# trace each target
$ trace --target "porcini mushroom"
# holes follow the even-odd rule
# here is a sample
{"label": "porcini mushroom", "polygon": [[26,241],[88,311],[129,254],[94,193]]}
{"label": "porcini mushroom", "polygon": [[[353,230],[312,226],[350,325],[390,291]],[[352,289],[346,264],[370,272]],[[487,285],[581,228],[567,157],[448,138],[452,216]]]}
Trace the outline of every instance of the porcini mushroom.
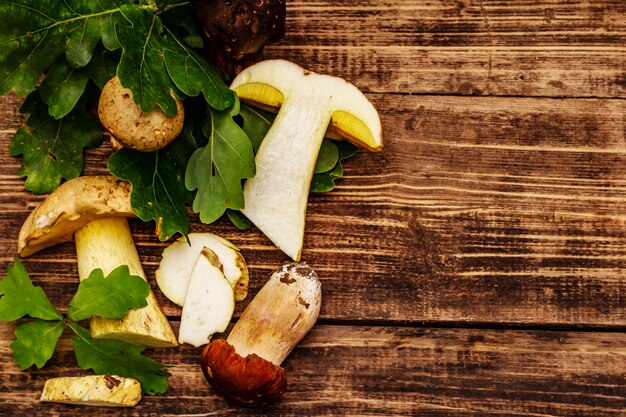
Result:
{"label": "porcini mushroom", "polygon": [[[67,181],[48,196],[45,201],[31,212],[23,225],[18,238],[18,252],[21,257],[29,256],[43,249],[75,238],[79,277],[82,280],[88,277],[92,270],[100,267],[106,276],[114,269],[121,265],[127,265],[131,274],[146,278],[126,218],[134,216],[130,202],[130,184],[109,176],[84,176]],[[90,327],[93,338],[109,338],[118,339],[153,347],[177,346],[176,337],[167,319],[161,310],[153,293],[147,297],[148,307],[132,310],[121,320],[92,317]]]}
{"label": "porcini mushroom", "polygon": [[133,101],[131,90],[123,87],[117,77],[113,77],[104,86],[101,93],[98,106],[98,115],[100,121],[113,137],[112,141],[116,141],[124,147],[144,152],[156,151],[168,145],[179,135],[183,127],[184,117],[184,109],[180,100],[173,95],[177,108],[176,116],[168,116],[158,107],[149,112],[143,112],[139,106]]}
{"label": "porcini mushroom", "polygon": [[217,254],[205,246],[198,256],[190,275],[184,301],[179,330],[179,343],[188,343],[196,347],[201,346],[209,342],[214,333],[223,332],[230,323],[234,311],[235,301],[233,287],[224,274],[223,268]]}
{"label": "porcini mushroom", "polygon": [[269,42],[276,42],[284,36],[286,31],[285,21],[286,15],[286,5],[285,0],[192,0],[191,4],[195,13],[203,27],[207,43],[207,50],[209,59],[229,74],[233,76],[246,66],[259,61],[263,58],[262,50],[265,44]]}
{"label": "porcini mushroom", "polygon": [[276,118],[260,146],[255,158],[257,174],[244,183],[245,207],[242,211],[269,239],[294,260],[300,260],[303,243],[306,208],[310,185],[321,144],[328,126],[335,136],[343,138],[359,146],[375,151],[382,150],[382,137],[380,119],[374,106],[355,86],[340,78],[312,73],[286,60],[267,60],[249,67],[240,73],[233,81],[231,86],[243,101],[269,109],[281,107]]}
{"label": "porcini mushroom", "polygon": [[314,325],[319,314],[321,303],[321,285],[314,270],[302,263],[293,263],[284,266],[272,276],[247,307],[226,340],[219,339],[206,346],[202,353],[202,369],[206,378],[214,388],[232,402],[256,406],[269,404],[276,401],[285,392],[287,384],[284,370],[280,365],[292,350]]}

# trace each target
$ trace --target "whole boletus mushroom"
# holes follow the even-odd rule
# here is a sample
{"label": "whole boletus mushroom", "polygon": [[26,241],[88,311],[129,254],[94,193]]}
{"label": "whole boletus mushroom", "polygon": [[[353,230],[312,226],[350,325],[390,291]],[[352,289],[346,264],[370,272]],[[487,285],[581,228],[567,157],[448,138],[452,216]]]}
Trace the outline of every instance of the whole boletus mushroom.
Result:
{"label": "whole boletus mushroom", "polygon": [[168,116],[160,108],[156,107],[150,112],[143,112],[139,106],[133,101],[131,90],[122,86],[118,78],[114,77],[106,83],[101,93],[98,105],[98,114],[100,122],[110,133],[116,141],[124,147],[144,152],[155,151],[165,147],[175,139],[182,131],[184,120],[184,109],[181,101],[173,95],[177,108],[176,116]]}
{"label": "whole boletus mushroom", "polygon": [[201,362],[204,375],[211,385],[229,401],[250,406],[260,406],[272,403],[279,399],[288,387],[285,372],[280,365],[292,350],[314,325],[319,314],[321,303],[321,284],[314,270],[304,263],[294,263],[285,265],[272,276],[247,307],[226,340],[215,340],[204,348]]}
{"label": "whole boletus mushroom", "polygon": [[[130,217],[135,217],[130,201],[131,184],[110,176],[80,176],[64,183],[51,193],[38,207],[33,210],[23,224],[18,237],[18,252],[20,257],[27,257],[39,251],[74,238],[76,247],[76,253],[79,279],[85,280],[95,268],[99,268],[106,275],[121,265],[127,265],[131,274],[146,278],[127,220]],[[148,305],[140,309],[133,309],[121,320],[112,319],[95,316],[90,319],[90,331],[93,338],[116,339],[152,347],[173,347],[178,345],[175,335],[154,294],[151,291],[147,298]]]}

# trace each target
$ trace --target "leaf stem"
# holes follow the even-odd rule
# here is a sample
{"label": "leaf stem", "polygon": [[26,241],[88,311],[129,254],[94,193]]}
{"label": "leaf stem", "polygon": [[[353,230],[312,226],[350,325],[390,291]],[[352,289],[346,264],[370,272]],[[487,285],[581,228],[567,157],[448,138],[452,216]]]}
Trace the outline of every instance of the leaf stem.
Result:
{"label": "leaf stem", "polygon": [[165,11],[178,7],[190,4],[190,1],[181,1],[183,2],[173,4],[169,4],[165,6],[161,9],[161,12]]}
{"label": "leaf stem", "polygon": [[[54,23],[32,31],[30,31],[23,35],[10,38],[0,43],[0,45],[27,37],[31,37],[40,32],[49,30],[59,26],[78,21],[113,14],[121,11],[118,6],[117,8],[106,10],[96,13],[74,17],[58,21],[50,17],[46,16],[48,18],[54,22]],[[190,4],[190,1],[184,1],[182,2],[164,6],[162,9],[158,9],[154,1],[144,5],[138,5],[135,7],[142,9],[154,10],[156,12],[163,12],[178,7]],[[2,3],[7,3],[4,0]]]}

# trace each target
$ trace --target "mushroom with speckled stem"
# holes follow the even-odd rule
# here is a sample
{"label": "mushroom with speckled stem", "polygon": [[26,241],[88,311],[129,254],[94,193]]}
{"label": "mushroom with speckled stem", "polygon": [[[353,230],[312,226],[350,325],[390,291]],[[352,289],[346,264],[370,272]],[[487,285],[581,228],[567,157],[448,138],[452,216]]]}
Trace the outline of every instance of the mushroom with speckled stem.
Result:
{"label": "mushroom with speckled stem", "polygon": [[304,263],[290,263],[276,271],[247,307],[226,340],[215,340],[204,348],[201,362],[203,371],[210,384],[228,400],[235,403],[253,406],[263,406],[277,401],[286,390],[287,386],[285,371],[280,365],[294,348],[314,325],[318,317],[321,305],[321,284],[315,271]]}

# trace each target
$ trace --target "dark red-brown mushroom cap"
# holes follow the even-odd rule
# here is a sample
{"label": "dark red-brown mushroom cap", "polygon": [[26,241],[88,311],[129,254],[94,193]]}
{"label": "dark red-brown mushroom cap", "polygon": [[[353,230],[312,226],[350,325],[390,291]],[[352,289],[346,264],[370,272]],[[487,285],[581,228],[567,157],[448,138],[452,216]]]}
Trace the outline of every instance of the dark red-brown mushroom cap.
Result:
{"label": "dark red-brown mushroom cap", "polygon": [[283,368],[254,354],[243,357],[236,352],[233,346],[229,344],[226,340],[218,339],[206,346],[203,351],[201,363],[203,372],[208,382],[221,394],[228,400],[235,403],[254,406],[261,406],[270,404],[278,400],[286,390],[287,382]]}
{"label": "dark red-brown mushroom cap", "polygon": [[233,76],[245,67],[261,60],[263,46],[269,42],[276,42],[285,36],[286,30],[285,22],[286,16],[286,4],[284,0],[191,0],[193,10],[203,26],[207,45],[208,58],[229,74]]}

